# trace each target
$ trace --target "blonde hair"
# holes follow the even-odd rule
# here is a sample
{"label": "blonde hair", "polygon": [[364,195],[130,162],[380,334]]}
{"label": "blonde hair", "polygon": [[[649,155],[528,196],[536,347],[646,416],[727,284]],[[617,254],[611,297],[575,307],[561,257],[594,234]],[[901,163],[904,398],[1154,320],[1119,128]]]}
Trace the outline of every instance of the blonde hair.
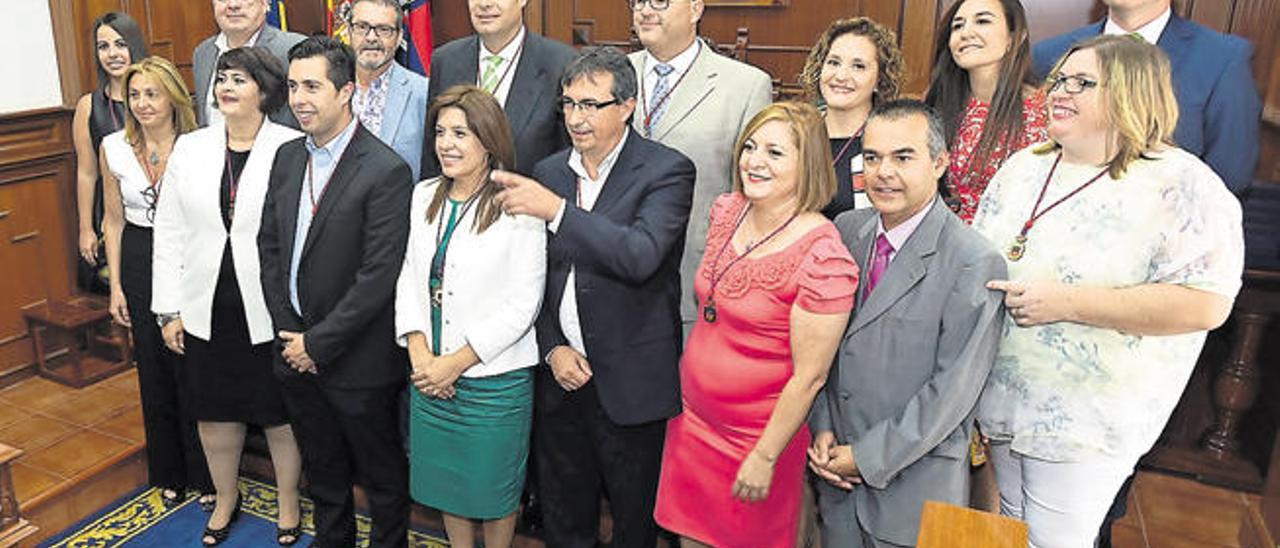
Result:
{"label": "blonde hair", "polygon": [[[1173,90],[1170,62],[1165,54],[1157,47],[1139,39],[1125,36],[1101,36],[1077,44],[1068,50],[1055,64],[1049,78],[1056,76],[1068,57],[1077,51],[1094,50],[1097,60],[1100,80],[1097,90],[1101,95],[1106,122],[1114,129],[1117,139],[1117,147],[1107,164],[1109,175],[1114,179],[1121,178],[1129,165],[1162,146],[1174,146],[1173,135],[1178,119],[1178,107]],[[1059,150],[1061,146],[1052,141],[1034,150],[1041,154]]]}
{"label": "blonde hair", "polygon": [[140,144],[140,125],[128,104],[129,100],[128,88],[134,76],[141,75],[149,77],[164,90],[171,104],[175,136],[185,134],[197,128],[191,99],[182,77],[175,66],[167,59],[157,56],[150,56],[131,65],[127,70],[124,78],[126,103],[124,128],[126,142],[135,146]]}
{"label": "blonde hair", "polygon": [[[798,213],[819,211],[827,206],[836,193],[836,183],[828,135],[822,116],[815,106],[803,102],[787,101],[770,104],[755,115],[746,126],[735,144],[734,159],[741,158],[746,141],[765,124],[779,120],[787,125],[798,152],[798,181],[796,187]],[[733,191],[739,193],[744,192],[740,172],[735,161],[732,184]]]}

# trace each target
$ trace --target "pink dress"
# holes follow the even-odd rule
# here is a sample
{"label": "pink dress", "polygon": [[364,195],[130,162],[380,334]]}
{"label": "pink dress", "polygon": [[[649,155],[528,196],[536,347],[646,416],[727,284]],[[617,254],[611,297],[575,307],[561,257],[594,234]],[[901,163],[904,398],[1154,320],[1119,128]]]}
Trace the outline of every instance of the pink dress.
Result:
{"label": "pink dress", "polygon": [[946,185],[950,194],[960,201],[956,214],[966,223],[971,223],[977,210],[980,199],[988,183],[1006,158],[1021,149],[1048,139],[1047,131],[1048,115],[1046,107],[1046,97],[1043,91],[1038,90],[1023,99],[1023,131],[1017,142],[1011,147],[1004,143],[998,143],[991,157],[979,172],[970,172],[970,166],[975,163],[974,155],[979,144],[990,106],[970,96],[952,144]]}
{"label": "pink dress", "polygon": [[[793,303],[813,313],[830,314],[851,311],[858,269],[833,224],[825,221],[781,251],[742,259],[726,272],[715,288],[716,321],[710,324],[700,317],[692,331],[680,364],[683,412],[668,422],[655,513],[658,524],[675,533],[716,546],[793,546],[797,529],[806,448],[811,440],[808,428],[802,426],[776,460],[769,494],[764,501],[748,505],[732,497],[732,486],[742,461],[760,437],[793,370],[790,342],[790,314]],[[719,196],[711,207],[706,252],[695,276],[694,287],[701,311],[711,283],[710,263],[732,233],[734,225],[747,202],[740,193]],[[735,256],[731,243],[720,260],[720,269]]]}

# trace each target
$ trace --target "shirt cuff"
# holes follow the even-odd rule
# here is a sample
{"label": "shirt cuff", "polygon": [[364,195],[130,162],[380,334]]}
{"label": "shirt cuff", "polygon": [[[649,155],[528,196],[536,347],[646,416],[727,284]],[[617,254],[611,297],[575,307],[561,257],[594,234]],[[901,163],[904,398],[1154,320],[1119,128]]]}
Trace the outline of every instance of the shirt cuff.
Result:
{"label": "shirt cuff", "polygon": [[547,225],[548,230],[554,234],[557,232],[567,206],[567,200],[562,200],[560,206],[556,214],[553,218]]}

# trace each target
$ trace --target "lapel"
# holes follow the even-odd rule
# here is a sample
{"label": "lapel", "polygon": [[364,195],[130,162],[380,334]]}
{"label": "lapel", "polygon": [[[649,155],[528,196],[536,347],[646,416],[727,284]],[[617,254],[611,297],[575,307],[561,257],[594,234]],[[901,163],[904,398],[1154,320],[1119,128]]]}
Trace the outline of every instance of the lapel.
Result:
{"label": "lapel", "polygon": [[[946,207],[940,198],[935,198],[934,203],[920,224],[897,253],[883,273],[876,287],[858,309],[845,334],[846,339],[884,314],[922,280],[927,273],[929,260],[937,252],[937,243],[946,219]],[[879,216],[875,215],[859,231],[859,240],[856,251],[865,262],[876,235]],[[860,295],[863,283],[860,279],[858,291]]]}
{"label": "lapel", "polygon": [[636,143],[639,136],[633,131],[628,134],[617,159],[592,209],[596,213],[604,213],[616,203],[621,195],[635,179],[632,172],[642,167],[644,163],[642,159],[635,156]]}
{"label": "lapel", "polygon": [[1177,67],[1184,62],[1187,49],[1191,41],[1193,29],[1187,22],[1176,15],[1172,15],[1156,44],[1167,54],[1172,66]]}
{"label": "lapel", "polygon": [[[700,41],[699,51],[684,78],[673,92],[666,110],[649,138],[661,142],[670,131],[686,118],[696,122],[696,117],[690,117],[691,112],[716,88],[719,73],[712,65],[714,60],[711,56],[717,55],[708,44]],[[644,78],[649,66],[643,66],[639,78]],[[647,65],[648,55],[642,57]],[[651,93],[650,89],[645,93]]]}
{"label": "lapel", "polygon": [[302,184],[305,177],[308,154],[305,144],[305,137],[301,137],[294,150],[297,157],[292,163],[292,170],[284,175],[281,183],[280,196],[275,203],[277,217],[280,221],[279,231],[282,235],[281,242],[285,250],[284,259],[289,263],[292,259],[296,238],[298,216],[302,194]]}
{"label": "lapel", "polygon": [[520,143],[520,138],[530,121],[535,106],[539,105],[547,86],[538,83],[550,77],[545,74],[546,70],[540,62],[538,46],[531,31],[526,29],[523,50],[519,57],[504,110],[510,124],[515,141]]}
{"label": "lapel", "polygon": [[[344,192],[351,184],[351,180],[358,176],[363,157],[366,152],[363,140],[374,137],[357,122],[352,137],[327,183],[319,202],[317,212],[309,228],[302,252],[301,258],[304,259],[322,230],[326,219],[341,200]],[[299,195],[301,187],[299,183]]]}
{"label": "lapel", "polygon": [[379,137],[389,145],[394,142],[400,127],[400,122],[409,100],[408,85],[408,79],[403,69],[398,66],[395,61],[391,61],[390,72],[387,83],[388,87],[385,108]]}
{"label": "lapel", "polygon": [[[210,125],[207,131],[208,144],[208,150],[218,152],[205,156],[198,169],[197,173],[210,175],[208,184],[202,184],[200,188],[194,190],[199,194],[199,201],[210,204],[205,210],[212,213],[218,227],[224,228],[224,233],[227,232],[222,222],[221,213],[221,205],[222,181],[226,167],[226,151],[227,147],[225,122],[220,122]],[[243,179],[243,171],[240,178]]]}
{"label": "lapel", "polygon": [[471,35],[464,43],[460,53],[462,57],[461,62],[454,63],[455,72],[444,79],[444,85],[440,89],[442,90],[456,84],[476,85],[478,78],[478,64],[480,41],[478,35]]}
{"label": "lapel", "polygon": [[[254,139],[254,143],[239,178],[239,187],[237,191],[237,211],[260,211],[264,192],[263,186],[267,185],[275,153],[281,145],[275,131],[280,129],[265,116],[263,122]],[[237,227],[244,223],[258,223],[260,219],[238,214],[232,220],[232,232],[236,231]],[[225,149],[225,132],[218,132],[218,138]]]}

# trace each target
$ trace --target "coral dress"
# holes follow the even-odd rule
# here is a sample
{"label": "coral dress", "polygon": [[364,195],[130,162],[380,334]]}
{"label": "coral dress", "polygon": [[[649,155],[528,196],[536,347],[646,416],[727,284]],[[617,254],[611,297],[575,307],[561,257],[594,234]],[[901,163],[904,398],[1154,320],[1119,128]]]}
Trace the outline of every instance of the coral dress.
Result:
{"label": "coral dress", "polygon": [[[776,460],[768,498],[758,503],[744,503],[732,497],[732,486],[742,461],[755,446],[772,413],[783,388],[793,373],[790,334],[790,312],[794,303],[810,312],[827,314],[851,311],[858,270],[833,224],[826,222],[808,232],[783,250],[738,261],[719,280],[714,297],[717,315],[713,324],[700,317],[693,328],[680,364],[683,412],[668,422],[655,514],[658,525],[684,536],[716,546],[792,546],[795,540],[801,502],[801,486],[810,434],[803,425]],[[740,193],[719,196],[711,207],[706,253],[695,276],[694,286],[700,312],[712,281],[709,264],[731,234],[747,200]],[[735,256],[731,243],[718,263],[721,270]]]}

